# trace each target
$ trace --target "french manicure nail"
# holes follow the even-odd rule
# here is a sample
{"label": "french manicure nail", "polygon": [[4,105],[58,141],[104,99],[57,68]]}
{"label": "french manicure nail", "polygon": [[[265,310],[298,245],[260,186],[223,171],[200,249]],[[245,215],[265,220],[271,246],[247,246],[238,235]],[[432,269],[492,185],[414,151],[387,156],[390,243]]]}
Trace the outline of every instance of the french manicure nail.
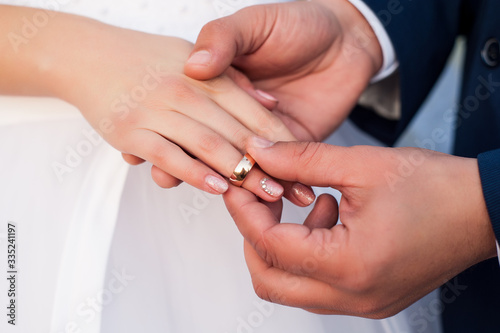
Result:
{"label": "french manicure nail", "polygon": [[284,188],[278,183],[271,179],[267,178],[263,178],[260,182],[261,187],[263,191],[270,195],[274,197],[279,197],[283,194],[284,190]]}
{"label": "french manicure nail", "polygon": [[268,93],[258,89],[256,91],[257,95],[258,94],[265,99],[269,101],[276,102],[278,102],[278,99],[277,99],[273,96]]}
{"label": "french manicure nail", "polygon": [[211,53],[205,50],[201,50],[191,55],[187,61],[188,64],[195,65],[202,65],[206,66],[210,64],[211,58]]}
{"label": "french manicure nail", "polygon": [[212,175],[208,175],[207,177],[206,175],[205,181],[207,185],[218,193],[222,194],[226,192],[228,189],[228,183],[225,181],[219,178]]}
{"label": "french manicure nail", "polygon": [[296,199],[297,199],[303,204],[307,206],[308,206],[312,203],[313,203],[316,198],[316,197],[312,189],[300,183],[295,183],[292,187],[292,192]]}
{"label": "french manicure nail", "polygon": [[275,144],[273,142],[261,137],[256,137],[258,136],[250,138],[252,139],[250,143],[251,147],[258,148],[268,148]]}

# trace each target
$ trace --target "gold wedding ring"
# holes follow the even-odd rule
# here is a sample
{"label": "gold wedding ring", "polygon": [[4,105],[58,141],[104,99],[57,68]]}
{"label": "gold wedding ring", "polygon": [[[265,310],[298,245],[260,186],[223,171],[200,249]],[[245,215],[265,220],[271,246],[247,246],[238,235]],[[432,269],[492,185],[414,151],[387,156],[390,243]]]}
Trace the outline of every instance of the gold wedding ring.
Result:
{"label": "gold wedding ring", "polygon": [[234,185],[241,187],[246,177],[254,165],[255,164],[255,160],[247,153],[238,164],[234,170],[230,178],[229,179],[232,183]]}

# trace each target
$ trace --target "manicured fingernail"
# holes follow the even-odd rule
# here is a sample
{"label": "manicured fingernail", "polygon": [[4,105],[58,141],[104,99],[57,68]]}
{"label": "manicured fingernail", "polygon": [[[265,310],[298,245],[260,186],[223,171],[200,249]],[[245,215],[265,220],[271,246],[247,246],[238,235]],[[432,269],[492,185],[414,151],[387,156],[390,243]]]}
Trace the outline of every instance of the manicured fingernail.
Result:
{"label": "manicured fingernail", "polygon": [[205,179],[206,184],[211,188],[218,193],[222,194],[226,192],[228,189],[228,184],[226,181],[212,175],[208,175]]}
{"label": "manicured fingernail", "polygon": [[256,91],[257,95],[258,94],[265,99],[269,101],[276,102],[278,102],[278,99],[277,99],[273,96],[268,93],[258,89]]}
{"label": "manicured fingernail", "polygon": [[261,187],[263,191],[270,195],[274,197],[281,197],[284,191],[284,188],[278,183],[271,179],[267,178],[263,178],[260,182]]}
{"label": "manicured fingernail", "polygon": [[303,204],[307,206],[308,206],[312,203],[313,203],[316,197],[312,189],[300,183],[295,183],[292,187],[292,192],[296,199],[297,199]]}
{"label": "manicured fingernail", "polygon": [[205,50],[201,50],[191,55],[187,61],[188,64],[195,65],[201,65],[205,66],[209,65],[211,60],[211,53]]}
{"label": "manicured fingernail", "polygon": [[261,137],[252,137],[250,142],[250,146],[256,148],[268,148],[274,145],[274,143],[273,142]]}

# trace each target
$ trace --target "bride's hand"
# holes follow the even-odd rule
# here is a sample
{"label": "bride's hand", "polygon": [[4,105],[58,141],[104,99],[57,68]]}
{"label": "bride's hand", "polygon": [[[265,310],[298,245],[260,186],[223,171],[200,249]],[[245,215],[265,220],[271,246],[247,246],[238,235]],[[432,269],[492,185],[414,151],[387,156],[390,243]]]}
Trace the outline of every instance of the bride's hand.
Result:
{"label": "bride's hand", "polygon": [[313,0],[253,6],[206,24],[198,36],[193,55],[185,65],[186,75],[196,79],[208,79],[217,76],[232,64],[252,79],[256,86],[276,97],[280,102],[273,111],[280,118],[300,141],[321,141],[333,132],[347,117],[372,78],[382,65],[382,51],[375,35],[366,19],[348,0]]}
{"label": "bride's hand", "polygon": [[[227,188],[227,182],[221,175],[229,177],[243,156],[245,143],[249,137],[257,134],[273,141],[287,141],[296,139],[281,121],[236,84],[225,74],[208,81],[197,81],[183,75],[184,64],[192,49],[192,45],[181,39],[148,34],[115,27],[77,16],[58,13],[51,18],[50,25],[39,31],[37,36],[17,50],[22,56],[37,58],[32,64],[34,71],[19,68],[14,84],[7,85],[11,89],[17,84],[22,85],[25,93],[35,93],[59,97],[78,107],[89,122],[110,144],[125,154],[128,161],[136,164],[142,159],[153,163],[152,176],[160,186],[168,187],[176,184],[174,177],[210,193],[223,193]],[[286,189],[289,199],[299,204],[311,203],[312,192],[299,184],[277,183],[255,166],[242,185],[266,201],[277,201]],[[231,76],[238,79],[240,86],[251,85],[232,69]],[[33,16],[34,9],[24,9],[24,16]],[[39,80],[25,78],[23,70],[29,73]],[[261,185],[262,178],[267,178],[267,192]]]}

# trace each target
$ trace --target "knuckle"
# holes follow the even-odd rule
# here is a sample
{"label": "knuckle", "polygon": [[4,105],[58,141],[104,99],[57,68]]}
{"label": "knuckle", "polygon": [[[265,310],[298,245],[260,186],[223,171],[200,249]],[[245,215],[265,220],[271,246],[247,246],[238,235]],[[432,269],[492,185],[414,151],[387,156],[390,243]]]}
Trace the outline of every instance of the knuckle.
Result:
{"label": "knuckle", "polygon": [[275,118],[272,114],[272,113],[262,108],[255,108],[253,118],[256,119],[256,124],[258,129],[263,130],[271,130],[273,126],[274,118]]}
{"label": "knuckle", "polygon": [[275,115],[262,107],[258,108],[254,108],[257,110],[253,118],[256,119],[256,126],[255,132],[259,135],[268,139],[275,142],[284,140],[287,141],[291,139],[289,136],[284,134],[284,133],[288,132],[286,127],[282,121]]}
{"label": "knuckle", "polygon": [[225,74],[239,87],[243,89],[253,89],[253,85],[245,75],[234,67],[230,67],[226,70]]}
{"label": "knuckle", "polygon": [[[144,116],[145,110],[142,110],[138,108],[137,108],[128,113],[127,117],[122,119],[121,121],[123,125],[123,128],[117,126],[117,128],[124,129],[131,129],[140,128],[143,123],[145,118]],[[120,121],[117,118],[116,121]]]}
{"label": "knuckle", "polygon": [[248,141],[252,136],[250,131],[247,128],[239,126],[231,132],[232,143],[233,141],[234,145],[237,149],[244,150],[245,146]]}
{"label": "knuckle", "polygon": [[[167,92],[168,100],[171,104],[176,105],[182,104],[188,100],[191,102],[199,100],[200,96],[196,92],[192,85],[189,83],[187,78],[182,74],[171,74],[163,78],[162,83],[163,86]],[[165,104],[165,96],[163,95],[158,99],[158,103]]]}
{"label": "knuckle", "polygon": [[233,91],[236,87],[226,75],[222,75],[211,79],[197,82],[197,84],[201,86],[202,89],[211,94],[216,95],[220,95],[231,92],[232,89]]}
{"label": "knuckle", "polygon": [[148,145],[149,154],[152,163],[156,165],[162,165],[162,166],[168,163],[168,154],[167,150],[165,146],[162,142],[153,142]]}
{"label": "knuckle", "polygon": [[115,112],[112,108],[112,112],[107,114],[107,120],[109,120],[109,123],[113,125],[113,131],[107,134],[111,136],[121,138],[127,135],[127,133],[134,129],[141,127],[144,120],[143,110],[142,112],[139,108],[132,109],[127,107],[126,112]]}
{"label": "knuckle", "polygon": [[300,165],[303,169],[307,170],[310,168],[316,168],[320,162],[322,158],[322,154],[321,143],[313,142],[307,142],[294,152],[293,160],[296,165]]}
{"label": "knuckle", "polygon": [[266,262],[270,266],[284,270],[288,269],[284,264],[284,258],[280,257],[278,249],[285,243],[284,241],[286,237],[284,234],[280,233],[274,232],[275,229],[272,227],[263,232],[261,237],[255,246],[256,250],[260,255]]}
{"label": "knuckle", "polygon": [[267,247],[266,240],[265,240],[263,235],[257,239],[254,244],[254,247],[256,251],[263,260],[265,260],[268,265],[274,266],[274,261],[272,257],[271,257]]}
{"label": "knuckle", "polygon": [[268,289],[264,282],[260,279],[254,278],[252,280],[252,284],[255,292],[258,297],[262,299],[267,301],[271,301],[270,294]]}
{"label": "knuckle", "polygon": [[203,91],[205,95],[209,95],[213,99],[219,96],[232,93],[236,91],[238,87],[228,75],[224,74],[207,80],[200,81],[188,78],[186,79],[190,81],[191,85],[196,87]]}
{"label": "knuckle", "polygon": [[192,166],[184,169],[181,174],[181,179],[184,180],[188,181],[193,180],[200,178],[199,176],[198,169],[195,164],[197,163],[194,161],[193,160]]}
{"label": "knuckle", "polygon": [[[320,172],[324,174],[325,180],[329,180],[334,184],[341,186],[356,185],[352,182],[356,180],[356,176],[364,172],[364,164],[355,161],[365,161],[353,152],[354,147],[329,146],[320,142],[309,142],[295,152],[295,161],[299,167],[298,170],[304,170],[309,173],[315,173]],[[346,161],[350,159],[352,163],[349,165],[356,165],[356,168],[338,167],[341,163],[340,160]]]}
{"label": "knuckle", "polygon": [[216,151],[220,150],[226,141],[223,137],[217,134],[213,133],[210,133],[206,134],[201,134],[198,140],[198,145],[201,151],[206,154],[212,154]]}
{"label": "knuckle", "polygon": [[263,260],[270,266],[278,268],[282,268],[278,259],[274,252],[273,248],[271,248],[269,244],[276,244],[277,239],[274,234],[275,233],[270,232],[272,228],[263,232],[259,238],[255,242],[254,247],[256,251]]}

